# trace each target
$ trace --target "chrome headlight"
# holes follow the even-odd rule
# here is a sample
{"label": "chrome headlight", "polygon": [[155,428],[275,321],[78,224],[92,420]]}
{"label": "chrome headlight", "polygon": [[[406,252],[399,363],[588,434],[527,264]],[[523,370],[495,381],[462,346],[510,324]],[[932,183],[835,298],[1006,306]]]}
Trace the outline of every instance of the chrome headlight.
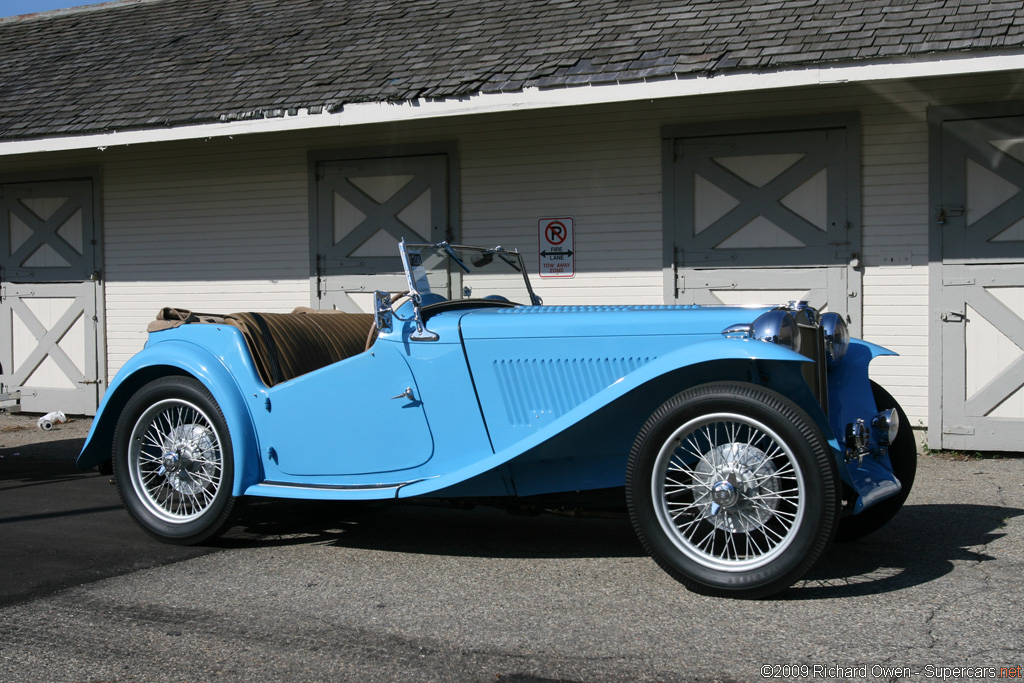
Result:
{"label": "chrome headlight", "polygon": [[898,412],[894,409],[888,409],[880,412],[872,419],[872,427],[878,432],[880,441],[885,444],[892,444],[898,434],[900,426]]}
{"label": "chrome headlight", "polygon": [[822,324],[829,363],[833,364],[844,356],[849,346],[850,336],[847,324],[839,314],[834,312],[822,314]]}
{"label": "chrome headlight", "polygon": [[758,317],[751,325],[751,337],[759,340],[778,344],[793,351],[799,352],[801,339],[800,329],[790,312],[785,310],[772,310]]}

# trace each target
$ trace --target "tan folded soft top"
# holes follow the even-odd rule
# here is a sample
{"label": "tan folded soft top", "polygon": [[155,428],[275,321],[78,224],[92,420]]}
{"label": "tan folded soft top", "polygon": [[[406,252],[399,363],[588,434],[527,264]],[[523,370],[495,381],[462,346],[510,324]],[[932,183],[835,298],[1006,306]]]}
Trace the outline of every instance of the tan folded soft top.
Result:
{"label": "tan folded soft top", "polygon": [[260,377],[269,387],[358,354],[369,348],[377,338],[373,314],[320,311],[301,306],[290,313],[258,313],[252,312],[225,314],[201,313],[179,308],[164,307],[146,329],[151,333],[171,329],[187,324],[224,324],[234,326],[242,332]]}

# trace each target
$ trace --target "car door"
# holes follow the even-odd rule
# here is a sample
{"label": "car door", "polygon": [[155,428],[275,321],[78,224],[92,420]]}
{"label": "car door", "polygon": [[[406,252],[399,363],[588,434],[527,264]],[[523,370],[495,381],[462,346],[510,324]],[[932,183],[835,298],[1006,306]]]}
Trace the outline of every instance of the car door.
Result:
{"label": "car door", "polygon": [[276,386],[270,389],[266,428],[261,435],[265,476],[267,480],[383,473],[413,468],[430,460],[434,450],[434,443],[416,381],[406,361],[392,343],[378,343],[369,351]]}

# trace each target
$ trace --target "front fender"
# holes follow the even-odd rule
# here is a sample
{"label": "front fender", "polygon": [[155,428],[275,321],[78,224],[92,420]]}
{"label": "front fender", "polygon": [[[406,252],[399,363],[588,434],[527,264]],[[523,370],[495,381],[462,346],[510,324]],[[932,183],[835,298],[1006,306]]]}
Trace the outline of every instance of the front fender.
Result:
{"label": "front fender", "polygon": [[[845,453],[850,446],[846,441],[846,426],[860,419],[869,422],[878,412],[869,377],[869,365],[876,357],[899,354],[881,346],[859,339],[853,338],[845,355],[829,372],[828,379],[829,399],[829,421],[834,434],[834,446],[840,454]],[[842,478],[857,494],[853,512],[858,513],[880,501],[897,494],[903,486],[894,475],[892,466],[888,456],[877,441],[877,434],[871,429],[872,448],[882,455],[848,462],[842,456],[838,459]]]}
{"label": "front fender", "polygon": [[[580,422],[635,390],[666,376],[713,361],[745,363],[757,361],[771,361],[776,365],[797,364],[810,361],[806,357],[778,345],[749,339],[722,337],[692,344],[665,354],[627,374],[596,394],[520,438],[498,449],[493,456],[474,461],[462,468],[400,488],[399,497],[409,497],[423,495],[438,491],[499,467],[568,431]],[[798,378],[798,371],[794,369],[793,376]],[[490,400],[501,400],[493,396]]]}
{"label": "front fender", "polygon": [[844,425],[857,418],[870,418],[877,412],[869,380],[869,365],[876,357],[888,355],[895,356],[896,352],[860,339],[851,338],[849,347],[844,357],[828,372],[828,382],[831,425],[838,439],[843,441],[845,437]]}
{"label": "front fender", "polygon": [[[106,391],[84,446],[77,460],[78,468],[86,470],[110,459],[114,432],[119,416],[132,395],[147,382],[165,375],[190,375],[202,383],[216,400],[228,424],[235,461],[233,491],[236,496],[259,481],[258,440],[246,396],[258,401],[265,391],[257,377],[243,339],[235,328],[208,325],[196,339],[173,338],[149,344],[122,367]],[[219,347],[214,352],[201,338],[216,331],[221,335],[213,339]],[[168,331],[156,334],[172,334]]]}

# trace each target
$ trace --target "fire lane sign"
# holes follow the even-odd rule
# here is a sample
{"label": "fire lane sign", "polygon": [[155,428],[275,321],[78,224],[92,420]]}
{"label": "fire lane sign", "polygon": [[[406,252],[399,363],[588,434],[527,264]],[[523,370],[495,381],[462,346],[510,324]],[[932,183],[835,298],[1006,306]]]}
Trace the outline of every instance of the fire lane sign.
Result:
{"label": "fire lane sign", "polygon": [[539,230],[538,238],[539,252],[539,274],[541,278],[555,277],[572,278],[575,274],[574,222],[572,217],[542,218],[538,222]]}

